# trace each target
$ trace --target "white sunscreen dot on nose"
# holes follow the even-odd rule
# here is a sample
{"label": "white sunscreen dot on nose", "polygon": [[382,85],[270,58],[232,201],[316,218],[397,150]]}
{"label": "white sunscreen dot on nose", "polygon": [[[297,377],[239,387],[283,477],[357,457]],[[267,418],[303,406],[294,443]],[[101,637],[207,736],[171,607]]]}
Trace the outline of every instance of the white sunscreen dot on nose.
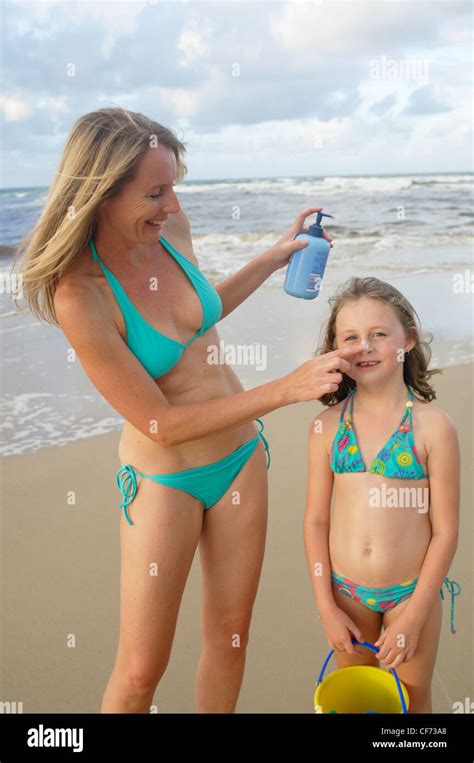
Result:
{"label": "white sunscreen dot on nose", "polygon": [[369,349],[369,345],[367,341],[363,340],[361,343],[361,344],[365,350],[367,350]]}

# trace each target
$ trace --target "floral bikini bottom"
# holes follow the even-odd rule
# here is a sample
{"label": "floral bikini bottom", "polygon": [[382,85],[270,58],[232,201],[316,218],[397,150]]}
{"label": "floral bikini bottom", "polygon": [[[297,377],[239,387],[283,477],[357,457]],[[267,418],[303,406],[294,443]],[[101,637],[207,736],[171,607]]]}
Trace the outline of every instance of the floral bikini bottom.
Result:
{"label": "floral bikini bottom", "polygon": [[[411,596],[415,590],[418,578],[414,578],[399,585],[382,588],[367,588],[331,571],[332,585],[345,595],[359,602],[371,610],[382,613],[390,610]],[[451,632],[455,634],[454,617],[454,607],[455,597],[461,593],[461,587],[459,583],[446,577],[443,582],[451,596]],[[442,587],[440,590],[441,598],[445,599]]]}

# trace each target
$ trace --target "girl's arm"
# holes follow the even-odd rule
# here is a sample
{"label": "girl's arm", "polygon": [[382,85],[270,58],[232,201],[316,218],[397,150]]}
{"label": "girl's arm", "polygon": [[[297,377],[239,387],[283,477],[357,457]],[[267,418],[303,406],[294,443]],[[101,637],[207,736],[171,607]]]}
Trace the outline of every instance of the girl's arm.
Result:
{"label": "girl's arm", "polygon": [[306,505],[304,517],[304,541],[307,564],[313,590],[315,603],[321,615],[326,614],[337,606],[332,593],[329,547],[329,535],[331,502],[334,478],[329,462],[328,439],[327,435],[329,411],[324,411],[312,420],[308,433],[308,468]]}
{"label": "girl's arm", "polygon": [[355,650],[352,644],[352,635],[360,642],[363,638],[362,632],[349,616],[337,605],[332,592],[329,541],[330,516],[334,477],[330,465],[330,438],[333,428],[330,423],[334,413],[329,409],[316,416],[311,423],[308,435],[308,476],[306,508],[304,518],[304,540],[307,562],[316,606],[319,611],[321,620],[330,645],[334,649],[352,654]]}
{"label": "girl's arm", "polygon": [[352,644],[352,635],[359,641],[363,640],[362,632],[354,622],[337,604],[332,593],[331,574],[331,563],[329,551],[329,529],[331,510],[331,501],[334,482],[334,475],[329,464],[330,450],[330,437],[334,428],[334,410],[328,409],[315,418],[311,423],[308,434],[308,484],[304,522],[304,542],[309,573],[315,601],[330,646],[339,651],[343,650],[352,655],[355,650]]}
{"label": "girl's arm", "polygon": [[[433,408],[433,412],[426,424],[426,433],[425,440],[428,453],[428,472],[430,476],[430,490],[432,537],[419,574],[415,590],[401,613],[384,631],[382,635],[374,644],[380,649],[377,656],[389,669],[396,668],[403,662],[409,662],[416,652],[419,635],[437,596],[448,571],[456,549],[458,540],[460,477],[460,459],[458,438],[453,422],[443,411]],[[401,649],[399,643],[400,635],[404,635],[405,643]]]}
{"label": "girl's arm", "polygon": [[432,536],[418,579],[415,590],[402,613],[420,625],[425,622],[448,572],[457,547],[459,522],[460,474],[460,454],[457,433],[452,419],[441,410],[434,408],[432,415],[427,423],[426,445],[428,453],[428,473],[430,477],[430,492]]}

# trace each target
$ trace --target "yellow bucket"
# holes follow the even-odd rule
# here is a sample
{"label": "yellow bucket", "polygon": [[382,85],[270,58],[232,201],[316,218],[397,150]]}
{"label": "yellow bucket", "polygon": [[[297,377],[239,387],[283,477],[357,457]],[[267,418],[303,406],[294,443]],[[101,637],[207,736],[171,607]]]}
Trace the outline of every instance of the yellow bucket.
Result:
{"label": "yellow bucket", "polygon": [[[386,671],[378,667],[366,665],[344,667],[336,670],[324,678],[324,671],[335,650],[331,650],[326,659],[319,675],[314,696],[314,707],[315,713],[354,713],[358,714],[371,713],[407,713],[409,705],[409,695],[405,685],[401,682],[395,670]],[[380,650],[368,642],[362,642],[352,639],[353,644],[364,646],[376,653]]]}

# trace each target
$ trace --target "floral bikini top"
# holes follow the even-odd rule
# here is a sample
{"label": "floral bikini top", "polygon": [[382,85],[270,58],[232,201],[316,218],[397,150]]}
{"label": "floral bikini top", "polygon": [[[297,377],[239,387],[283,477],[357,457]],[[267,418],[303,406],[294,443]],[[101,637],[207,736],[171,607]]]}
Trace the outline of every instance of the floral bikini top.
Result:
{"label": "floral bikini top", "polygon": [[[367,469],[362,459],[352,419],[353,403],[356,386],[350,390],[345,400],[341,413],[339,427],[331,446],[330,457],[330,465],[333,473],[356,472],[370,472],[400,479],[421,479],[430,476],[424,472],[417,455],[414,441],[412,416],[413,400],[414,396],[411,388],[408,384],[408,399],[405,412],[398,427],[371,463]],[[344,415],[349,400],[350,400],[349,417],[344,421]]]}

